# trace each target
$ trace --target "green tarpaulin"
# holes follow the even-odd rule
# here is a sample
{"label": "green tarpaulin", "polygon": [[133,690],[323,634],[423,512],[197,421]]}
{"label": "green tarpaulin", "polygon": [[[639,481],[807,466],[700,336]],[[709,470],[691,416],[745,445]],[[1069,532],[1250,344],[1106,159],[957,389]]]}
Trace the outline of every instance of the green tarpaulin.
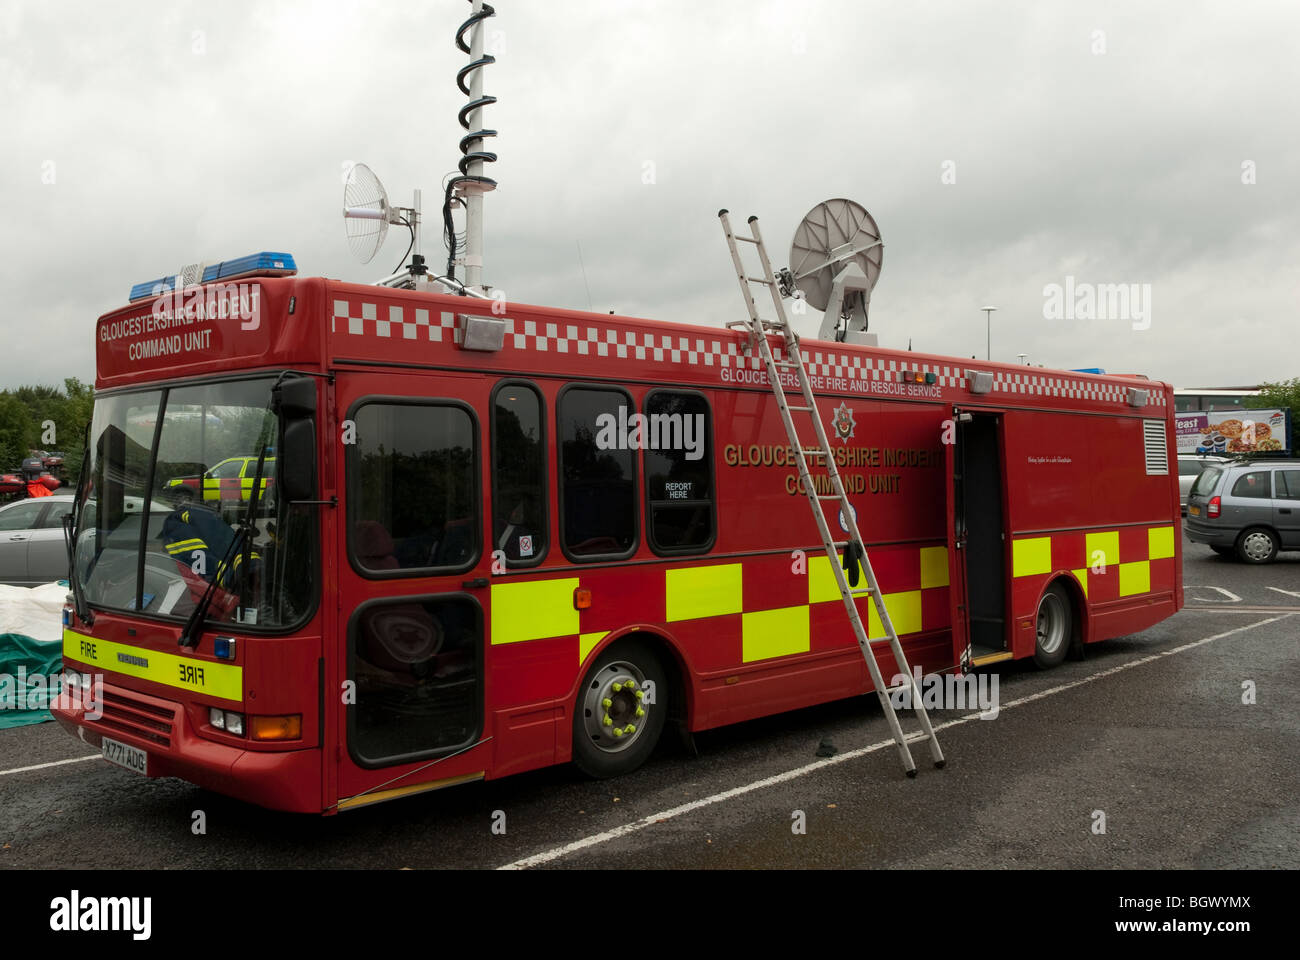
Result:
{"label": "green tarpaulin", "polygon": [[57,643],[44,643],[22,634],[0,634],[0,729],[42,722],[52,719],[48,707],[58,695],[61,670],[61,645]]}

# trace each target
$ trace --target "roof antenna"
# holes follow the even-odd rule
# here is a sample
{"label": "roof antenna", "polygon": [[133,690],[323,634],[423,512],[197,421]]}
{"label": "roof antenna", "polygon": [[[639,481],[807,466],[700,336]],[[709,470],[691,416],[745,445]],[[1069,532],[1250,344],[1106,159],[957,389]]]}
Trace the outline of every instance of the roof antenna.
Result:
{"label": "roof antenna", "polygon": [[[457,72],[456,85],[470,100],[460,108],[458,119],[466,133],[458,144],[463,156],[459,164],[460,175],[447,181],[443,210],[445,240],[448,250],[447,275],[455,280],[456,265],[463,264],[465,268],[466,290],[485,295],[488,288],[483,284],[483,195],[495,189],[497,182],[484,174],[484,165],[498,160],[497,154],[483,149],[485,138],[498,136],[496,130],[483,128],[481,120],[483,108],[497,102],[497,98],[483,93],[483,67],[495,63],[495,57],[484,53],[484,20],[495,16],[495,9],[481,0],[471,0],[471,16],[456,30],[455,45],[472,59]],[[459,240],[452,221],[452,209],[458,205],[465,208],[464,255],[457,258]],[[467,30],[471,32],[469,42],[464,41]]]}

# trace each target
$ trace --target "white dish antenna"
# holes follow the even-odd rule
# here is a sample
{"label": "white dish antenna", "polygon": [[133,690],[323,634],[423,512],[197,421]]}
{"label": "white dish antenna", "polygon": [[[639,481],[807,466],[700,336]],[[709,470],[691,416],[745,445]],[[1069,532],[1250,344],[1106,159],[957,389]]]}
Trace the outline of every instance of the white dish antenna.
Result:
{"label": "white dish antenna", "polygon": [[344,184],[344,207],[345,229],[350,249],[362,264],[371,262],[385,240],[389,223],[401,222],[400,214],[390,206],[386,190],[374,172],[363,163],[356,163],[350,169]]}
{"label": "white dish antenna", "polygon": [[790,252],[790,280],[814,309],[826,311],[819,335],[822,340],[843,341],[848,333],[866,331],[870,295],[879,277],[883,260],[883,243],[878,226],[864,207],[850,200],[840,198],[826,201],[813,208],[796,229]]}

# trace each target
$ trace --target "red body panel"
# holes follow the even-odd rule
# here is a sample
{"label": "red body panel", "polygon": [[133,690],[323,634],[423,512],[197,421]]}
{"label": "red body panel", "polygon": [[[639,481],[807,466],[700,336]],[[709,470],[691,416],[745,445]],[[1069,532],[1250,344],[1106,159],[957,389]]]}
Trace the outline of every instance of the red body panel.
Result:
{"label": "red body panel", "polygon": [[[241,637],[246,713],[303,713],[304,741],[293,749],[241,748],[203,724],[204,701],[144,681],[109,676],[109,683],[176,706],[182,732],[154,767],[275,808],[322,811],[390,784],[433,784],[481,774],[491,778],[570,759],[574,707],[583,673],[605,647],[630,633],[652,638],[681,676],[688,728],[698,730],[870,691],[870,680],[839,601],[815,597],[809,576],[791,575],[800,550],[809,564],[822,549],[767,379],[741,332],[504,303],[505,344],[498,352],[461,349],[458,313],[494,314],[492,302],[311,279],[258,280],[258,323],[233,318],[185,323],[178,352],[161,354],[141,341],[176,335],[169,326],[149,330],[150,304],[138,304],[100,319],[99,390],[257,369],[328,373],[318,404],[320,498],[340,503],[320,511],[321,603],[308,629],[288,637]],[[1045,588],[1059,579],[1077,595],[1086,642],[1136,631],[1172,614],[1183,604],[1177,472],[1149,475],[1144,465],[1143,420],[1164,422],[1168,463],[1175,463],[1172,390],[1167,384],[805,341],[804,355],[882,592],[899,602],[908,659],[929,671],[953,669],[967,646],[963,557],[954,548],[952,449],[944,440],[957,408],[999,416],[1009,653],[1018,658],[1034,653],[1034,613]],[[445,576],[372,580],[353,569],[346,552],[347,499],[342,448],[334,441],[350,410],[364,397],[444,398],[465,403],[476,414],[485,543],[491,536],[490,398],[493,387],[503,378],[527,378],[543,396],[547,426],[548,554],[540,565],[494,576],[486,549],[472,569]],[[556,403],[561,388],[574,382],[621,386],[639,409],[651,389],[698,390],[712,414],[716,540],[702,556],[657,556],[645,537],[645,477],[638,458],[640,537],[632,557],[614,562],[574,563],[562,553],[556,495]],[[348,624],[361,603],[417,595],[466,595],[483,609],[483,743],[449,758],[366,769],[349,754],[347,708],[335,694],[348,678]],[[490,589],[469,585],[478,577],[492,584],[573,579],[593,596],[574,634],[493,644]],[[667,599],[669,571],[737,564],[744,575],[737,611],[673,621]],[[804,651],[746,661],[743,619],[750,611],[807,608],[810,640]],[[104,613],[82,633],[160,650],[175,649],[176,626]],[[1117,534],[1119,563],[1089,575],[1088,535]],[[973,395],[965,377],[968,367],[994,373],[994,390]],[[935,374],[934,385],[899,382],[902,368]],[[96,737],[95,725],[65,710],[59,721]],[[1011,575],[1030,563],[1024,541],[1035,541],[1035,574]],[[1148,391],[1145,405],[1129,406],[1129,389]],[[880,662],[886,679],[896,670],[887,653]],[[1167,539],[1172,526],[1172,556],[1157,556]],[[1131,592],[1145,573],[1150,589]],[[145,628],[127,641],[128,625]]]}

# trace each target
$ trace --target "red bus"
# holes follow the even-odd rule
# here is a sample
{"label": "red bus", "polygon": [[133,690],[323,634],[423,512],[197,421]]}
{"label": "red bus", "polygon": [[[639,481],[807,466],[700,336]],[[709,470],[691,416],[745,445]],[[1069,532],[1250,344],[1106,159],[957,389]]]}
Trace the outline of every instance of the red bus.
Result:
{"label": "red bus", "polygon": [[[294,276],[291,259],[274,254],[241,278],[134,301],[97,321],[97,399],[71,538],[73,594],[65,614],[65,670],[104,679],[99,720],[69,701],[54,711],[61,725],[114,760],[150,777],[174,776],[270,808],[326,814],[390,798],[571,761],[594,777],[618,775],[643,763],[668,723],[692,732],[871,692],[766,376],[745,332]],[[1086,644],[1141,630],[1177,612],[1183,601],[1172,387],[1140,378],[1100,376],[804,340],[818,405],[906,656],[929,674],[1027,657],[1048,668]],[[235,458],[243,484],[230,498],[198,499],[184,482]],[[874,608],[863,598],[873,637],[881,634]]]}

